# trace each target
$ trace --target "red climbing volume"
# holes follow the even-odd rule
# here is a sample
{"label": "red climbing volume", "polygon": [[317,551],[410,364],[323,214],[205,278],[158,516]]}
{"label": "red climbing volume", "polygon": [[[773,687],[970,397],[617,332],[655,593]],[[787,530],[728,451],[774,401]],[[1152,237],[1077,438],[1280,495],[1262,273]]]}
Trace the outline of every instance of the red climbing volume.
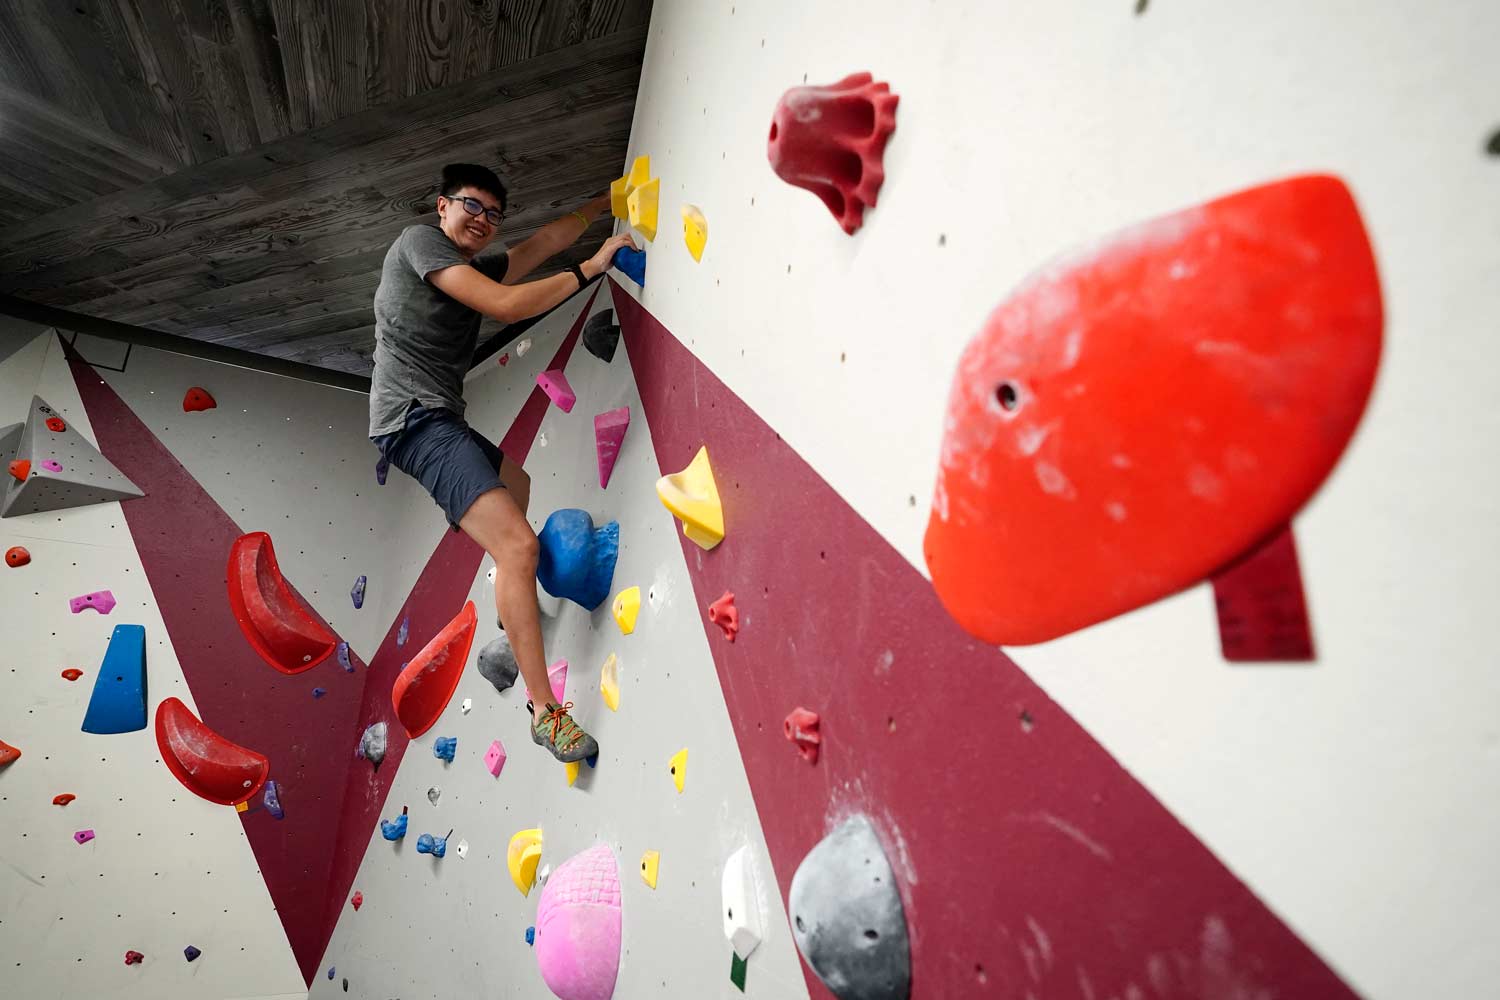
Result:
{"label": "red climbing volume", "polygon": [[398,719],[412,739],[420,736],[434,725],[447,705],[461,678],[474,637],[477,621],[475,605],[470,600],[458,615],[424,646],[402,671],[396,680],[392,692],[392,703]]}
{"label": "red climbing volume", "polygon": [[334,652],[338,639],[328,626],[314,617],[295,597],[279,569],[269,535],[262,531],[240,536],[232,546],[227,571],[228,598],[235,617],[250,644],[269,665],[286,674],[296,674],[314,667]]}
{"label": "red climbing volume", "polygon": [[233,743],[205,725],[178,698],[170,697],[159,704],[155,721],[156,738],[163,761],[183,786],[206,800],[224,805],[233,805],[247,800],[259,792],[269,774],[269,761],[265,756]]}

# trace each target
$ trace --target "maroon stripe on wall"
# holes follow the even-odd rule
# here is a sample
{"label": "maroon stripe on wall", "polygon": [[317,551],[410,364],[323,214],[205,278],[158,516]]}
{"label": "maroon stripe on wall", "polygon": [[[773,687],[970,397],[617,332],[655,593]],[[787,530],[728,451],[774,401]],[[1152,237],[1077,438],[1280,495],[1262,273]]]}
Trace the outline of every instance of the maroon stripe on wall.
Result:
{"label": "maroon stripe on wall", "polygon": [[[628,294],[615,287],[615,305],[662,471],[679,471],[706,442],[724,506],[726,540],[710,553],[680,539],[784,901],[794,869],[838,817],[864,810],[880,828],[901,881],[913,946],[913,1000],[965,997],[1268,997],[1314,1000],[1355,996],[1329,967],[1002,652],[970,639],[943,611],[929,583],[785,443]],[[822,758],[808,766],[782,736],[782,719],[799,704],[822,714]],[[743,625],[733,645],[707,620],[706,605],[732,589]],[[1118,670],[1120,663],[1079,663],[1080,670]],[[832,996],[807,972],[813,997]]]}

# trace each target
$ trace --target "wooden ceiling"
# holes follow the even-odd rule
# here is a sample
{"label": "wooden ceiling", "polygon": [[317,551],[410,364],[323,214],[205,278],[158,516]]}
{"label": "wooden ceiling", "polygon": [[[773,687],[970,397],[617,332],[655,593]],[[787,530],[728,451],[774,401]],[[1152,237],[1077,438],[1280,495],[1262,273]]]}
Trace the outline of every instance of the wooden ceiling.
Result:
{"label": "wooden ceiling", "polygon": [[[402,227],[434,216],[440,168],[449,161],[483,162],[501,174],[512,194],[500,240],[513,244],[605,187],[623,169],[651,0],[9,0],[0,7],[0,293],[104,319],[347,372],[368,373],[373,345],[372,300],[385,251]],[[608,215],[538,277],[586,257],[611,230]]]}

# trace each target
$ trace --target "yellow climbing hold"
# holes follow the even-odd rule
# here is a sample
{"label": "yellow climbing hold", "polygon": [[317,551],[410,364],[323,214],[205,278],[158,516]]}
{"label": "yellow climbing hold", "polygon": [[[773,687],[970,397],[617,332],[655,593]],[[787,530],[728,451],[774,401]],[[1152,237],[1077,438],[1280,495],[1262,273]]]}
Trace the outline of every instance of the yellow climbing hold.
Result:
{"label": "yellow climbing hold", "polygon": [[580,762],[575,761],[565,763],[565,769],[567,784],[570,788],[574,785],[580,772],[581,767]]}
{"label": "yellow climbing hold", "polygon": [[608,708],[612,711],[618,711],[619,701],[618,664],[616,655],[611,653],[604,662],[601,669],[600,688],[601,695]]}
{"label": "yellow climbing hold", "polygon": [[610,186],[610,193],[611,213],[613,217],[622,220],[628,220],[628,206],[627,199],[629,191],[629,175],[614,180]]}
{"label": "yellow climbing hold", "polygon": [[725,532],[721,502],[705,445],[699,451],[689,466],[681,472],[668,475],[658,480],[657,491],[664,506],[683,522],[683,534],[705,550],[713,549],[724,537]]}
{"label": "yellow climbing hold", "polygon": [[643,853],[641,864],[641,875],[643,880],[648,887],[655,889],[657,885],[657,881],[659,865],[659,852],[654,850],[648,850]]}
{"label": "yellow climbing hold", "polygon": [[543,838],[541,829],[527,829],[517,833],[510,840],[507,853],[507,867],[514,883],[523,896],[529,896],[529,891],[535,881],[536,871],[542,854]]}
{"label": "yellow climbing hold", "polygon": [[696,205],[684,204],[681,210],[684,227],[684,239],[688,250],[695,261],[701,261],[708,234],[706,218],[701,210]]}
{"label": "yellow climbing hold", "polygon": [[688,752],[687,748],[683,748],[669,759],[670,771],[677,790],[680,795],[684,790],[685,770]]}
{"label": "yellow climbing hold", "polygon": [[626,177],[628,192],[645,185],[650,178],[650,155],[641,155],[633,161],[631,168]]}
{"label": "yellow climbing hold", "polygon": [[639,231],[649,241],[653,241],[657,232],[660,183],[658,178],[653,178],[648,182],[632,190],[627,198],[630,225]]}
{"label": "yellow climbing hold", "polygon": [[613,603],[613,615],[623,635],[630,635],[634,630],[641,602],[641,594],[638,585],[627,589],[618,594]]}

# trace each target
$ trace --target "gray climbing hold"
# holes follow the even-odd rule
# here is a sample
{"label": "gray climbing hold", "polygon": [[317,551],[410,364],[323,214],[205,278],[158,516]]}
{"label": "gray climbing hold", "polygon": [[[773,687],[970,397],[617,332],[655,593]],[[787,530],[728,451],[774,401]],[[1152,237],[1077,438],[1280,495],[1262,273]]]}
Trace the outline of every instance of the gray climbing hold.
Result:
{"label": "gray climbing hold", "polygon": [[33,396],[27,421],[18,435],[14,426],[0,430],[0,469],[4,469],[13,458],[32,462],[31,474],[22,481],[5,475],[3,497],[0,501],[0,518],[138,498],[145,494],[67,421],[57,421],[62,430],[51,430],[46,425],[48,418],[58,419],[55,410],[38,397]]}
{"label": "gray climbing hold", "polygon": [[388,740],[388,723],[381,721],[367,727],[362,736],[357,753],[358,756],[368,760],[377,768],[382,761],[386,753]]}
{"label": "gray climbing hold", "polygon": [[499,637],[485,645],[480,652],[478,660],[478,669],[482,676],[493,684],[497,691],[502,692],[513,686],[518,676],[519,668],[507,634],[502,632]]}
{"label": "gray climbing hold", "polygon": [[582,338],[587,351],[607,363],[612,362],[620,337],[620,327],[614,323],[613,310],[606,309],[591,316],[583,329]]}
{"label": "gray climbing hold", "polygon": [[893,871],[868,817],[855,814],[808,852],[793,876],[788,899],[795,943],[809,966],[838,1000],[906,1000],[910,990],[910,947],[903,907]]}

